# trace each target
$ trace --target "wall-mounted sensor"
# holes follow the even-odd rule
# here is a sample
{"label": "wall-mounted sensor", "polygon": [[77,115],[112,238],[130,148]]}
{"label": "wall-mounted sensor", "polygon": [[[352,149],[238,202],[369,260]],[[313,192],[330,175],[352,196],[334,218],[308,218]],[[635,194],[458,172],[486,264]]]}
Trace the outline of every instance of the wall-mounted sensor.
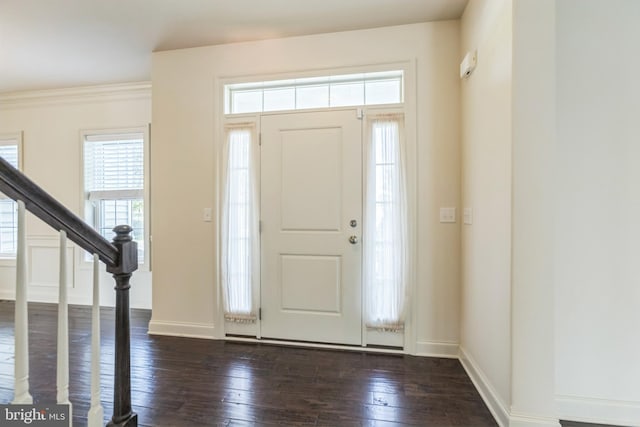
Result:
{"label": "wall-mounted sensor", "polygon": [[468,78],[471,74],[475,68],[477,63],[477,51],[474,51],[466,53],[460,65],[460,78]]}

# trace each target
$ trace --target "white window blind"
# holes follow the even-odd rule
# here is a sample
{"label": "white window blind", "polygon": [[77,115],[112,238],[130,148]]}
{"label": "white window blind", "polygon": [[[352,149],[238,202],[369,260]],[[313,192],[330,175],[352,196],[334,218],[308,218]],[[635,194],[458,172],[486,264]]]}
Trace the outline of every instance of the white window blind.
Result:
{"label": "white window blind", "polygon": [[144,225],[144,134],[140,132],[118,134],[87,134],[84,138],[84,185],[88,209],[92,213],[86,217],[101,235],[110,241],[113,236],[113,228],[118,225],[127,224],[133,228],[133,238],[138,244],[138,261],[144,263],[145,234]]}
{"label": "white window blind", "polygon": [[366,312],[366,326],[371,329],[386,331],[401,331],[404,327],[404,315],[406,299],[408,260],[408,223],[404,142],[402,137],[403,123],[402,115],[385,115],[371,118],[368,122],[369,139],[367,148],[364,239],[364,273]]}
{"label": "white window blind", "polygon": [[[0,192],[0,257],[14,257],[16,253],[17,235],[17,204]],[[16,168],[19,168],[19,142],[13,138],[8,140],[0,140],[0,157],[4,158],[9,163]]]}
{"label": "white window blind", "polygon": [[224,155],[225,160],[224,171],[222,225],[221,271],[225,319],[232,322],[253,323],[257,318],[253,295],[254,282],[259,274],[258,264],[259,260],[258,213],[256,176],[252,138],[254,131],[252,125],[240,125],[227,128]]}
{"label": "white window blind", "polygon": [[14,140],[0,140],[0,157],[4,158],[6,161],[16,168],[20,167],[19,166],[18,159],[18,142]]}
{"label": "white window blind", "polygon": [[131,133],[133,134],[109,135],[86,135],[85,140],[85,189],[88,193],[90,200],[107,198],[118,199],[142,198],[144,186],[144,138],[142,133]]}

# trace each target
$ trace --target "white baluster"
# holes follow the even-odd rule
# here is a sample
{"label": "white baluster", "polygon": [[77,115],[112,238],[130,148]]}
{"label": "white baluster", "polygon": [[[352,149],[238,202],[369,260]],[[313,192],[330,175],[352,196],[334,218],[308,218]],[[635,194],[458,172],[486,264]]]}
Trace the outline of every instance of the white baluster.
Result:
{"label": "white baluster", "polygon": [[93,293],[92,324],[91,381],[91,406],[88,415],[88,427],[102,427],[103,423],[103,408],[101,404],[100,387],[100,309],[99,286],[99,258],[97,254],[94,254],[93,279]]}
{"label": "white baluster", "polygon": [[57,403],[69,405],[69,424],[71,427],[72,413],[72,406],[69,400],[69,350],[68,327],[67,276],[67,236],[65,231],[60,231],[60,256],[59,279],[58,325],[57,348]]}
{"label": "white baluster", "polygon": [[29,366],[28,333],[28,315],[27,294],[26,271],[26,239],[25,216],[25,205],[23,201],[18,201],[17,251],[16,256],[16,282],[14,340],[15,338],[14,395],[13,404],[33,404],[33,399],[29,391]]}

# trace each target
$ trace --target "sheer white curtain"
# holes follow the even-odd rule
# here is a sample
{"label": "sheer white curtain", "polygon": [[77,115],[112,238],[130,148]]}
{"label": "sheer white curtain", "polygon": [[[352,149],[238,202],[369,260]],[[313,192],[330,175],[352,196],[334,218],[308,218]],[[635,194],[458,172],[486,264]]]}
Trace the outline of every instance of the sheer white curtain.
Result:
{"label": "sheer white curtain", "polygon": [[257,318],[253,294],[255,277],[259,272],[258,268],[259,256],[258,214],[256,172],[256,157],[254,145],[255,127],[251,124],[227,125],[225,135],[225,146],[223,152],[223,202],[221,224],[221,273],[225,320],[244,323],[253,323]]}
{"label": "sheer white curtain", "polygon": [[404,329],[404,322],[408,269],[408,213],[407,202],[405,145],[403,135],[404,120],[402,114],[390,114],[370,117],[367,121],[366,178],[363,251],[364,265],[365,321],[367,328],[384,331],[399,331]]}

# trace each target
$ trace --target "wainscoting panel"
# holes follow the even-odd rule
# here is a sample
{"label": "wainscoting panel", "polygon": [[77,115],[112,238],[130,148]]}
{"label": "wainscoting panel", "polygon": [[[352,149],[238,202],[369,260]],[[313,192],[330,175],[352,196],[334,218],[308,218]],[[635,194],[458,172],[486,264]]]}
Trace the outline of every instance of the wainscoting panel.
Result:
{"label": "wainscoting panel", "polygon": [[[27,246],[28,272],[27,277],[29,287],[40,287],[57,289],[59,280],[59,236],[53,237],[41,237],[37,239],[27,239]],[[75,253],[75,246],[68,241],[67,246],[67,286],[72,289],[75,285],[75,275],[74,271]]]}

